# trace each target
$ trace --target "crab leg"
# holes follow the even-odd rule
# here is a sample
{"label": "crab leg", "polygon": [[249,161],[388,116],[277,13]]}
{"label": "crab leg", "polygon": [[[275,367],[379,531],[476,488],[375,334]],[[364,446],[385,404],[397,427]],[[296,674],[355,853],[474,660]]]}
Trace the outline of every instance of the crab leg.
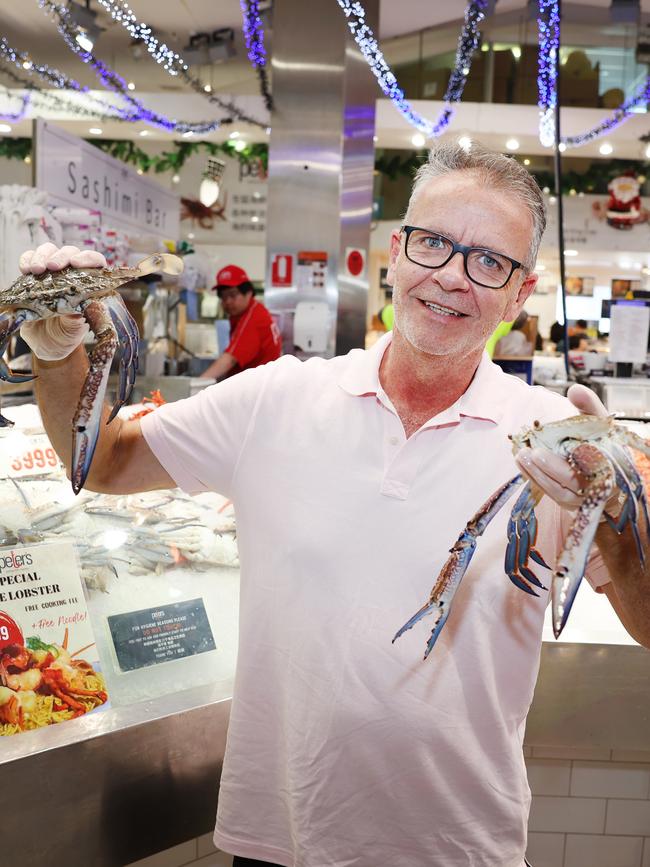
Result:
{"label": "crab leg", "polygon": [[541,555],[534,547],[537,534],[537,521],[534,512],[534,508],[541,498],[542,494],[540,490],[533,487],[532,483],[528,481],[517,500],[511,514],[508,524],[508,544],[506,550],[504,569],[511,581],[520,589],[532,595],[539,596],[532,588],[532,584],[544,590],[547,589],[528,567],[529,555],[538,563],[548,569],[547,565]]}
{"label": "crab leg", "polygon": [[[644,485],[633,460],[624,447],[620,446],[616,441],[610,440],[608,444],[607,452],[617,460],[621,467],[633,491],[636,501],[640,504],[644,515],[646,530],[650,537],[650,518],[648,514],[648,508]],[[632,446],[638,449],[638,445]]]}
{"label": "crab leg", "polygon": [[26,321],[36,318],[35,314],[31,315],[28,311],[21,311],[14,316],[10,316],[0,320],[0,379],[12,383],[18,383],[31,381],[35,378],[32,374],[26,374],[12,373],[9,367],[3,359],[3,356],[10,338],[21,326]]}
{"label": "crab leg", "polygon": [[488,525],[512,494],[511,493],[525,481],[519,473],[503,485],[490,497],[470,520],[456,542],[450,550],[450,555],[443,567],[426,604],[420,609],[398,630],[393,639],[393,643],[403,634],[429,613],[435,612],[435,623],[424,654],[424,660],[429,655],[449,615],[455,594],[474,554],[478,537],[483,534]]}
{"label": "crab leg", "polygon": [[574,441],[565,445],[563,450],[572,467],[588,479],[582,502],[576,513],[569,530],[552,580],[552,618],[554,635],[558,639],[566,623],[579,586],[585,571],[587,558],[601,517],[614,485],[615,471],[609,458],[595,445],[584,442],[576,445]]}
{"label": "crab leg", "polygon": [[109,310],[114,325],[118,333],[122,349],[119,368],[119,381],[118,398],[107,421],[108,424],[113,420],[123,405],[128,402],[134,385],[138,362],[138,342],[139,336],[137,326],[119,295],[113,295],[105,298],[105,303]]}
{"label": "crab leg", "polygon": [[88,301],[82,305],[83,315],[97,338],[97,344],[89,356],[89,368],[76,411],[72,421],[73,434],[71,480],[74,493],[78,494],[86,480],[98,438],[104,397],[112,360],[118,346],[118,336],[106,306],[100,301]]}
{"label": "crab leg", "polygon": [[[615,475],[616,484],[624,496],[624,500],[620,513],[616,519],[612,518],[606,511],[604,515],[609,525],[618,533],[622,533],[629,522],[641,564],[645,566],[645,555],[638,528],[638,503],[641,502],[647,517],[647,511],[645,507],[645,497],[643,493],[643,484],[629,459],[622,448],[618,447],[611,441],[606,444],[601,442],[600,446],[611,462]],[[637,476],[639,489],[636,482],[627,478],[630,471]]]}

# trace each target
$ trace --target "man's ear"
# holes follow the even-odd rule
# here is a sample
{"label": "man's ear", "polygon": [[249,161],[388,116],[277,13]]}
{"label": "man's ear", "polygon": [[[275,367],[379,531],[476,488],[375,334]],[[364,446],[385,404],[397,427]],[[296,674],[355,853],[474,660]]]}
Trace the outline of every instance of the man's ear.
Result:
{"label": "man's ear", "polygon": [[538,275],[534,272],[530,272],[526,276],[512,299],[509,302],[503,317],[503,321],[514,321],[520,312],[528,298],[533,292],[538,280]]}
{"label": "man's ear", "polygon": [[393,231],[391,234],[389,254],[389,263],[386,278],[386,283],[390,286],[394,286],[395,268],[396,264],[401,248],[401,234],[397,231]]}

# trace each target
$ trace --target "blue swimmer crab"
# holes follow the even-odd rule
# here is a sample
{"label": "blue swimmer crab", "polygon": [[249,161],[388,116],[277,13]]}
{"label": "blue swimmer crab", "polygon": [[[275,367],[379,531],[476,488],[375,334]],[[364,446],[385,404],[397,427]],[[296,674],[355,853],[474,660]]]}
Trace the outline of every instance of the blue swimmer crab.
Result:
{"label": "blue swimmer crab", "polygon": [[21,275],[8,289],[0,291],[0,346],[0,379],[14,383],[25,382],[35,378],[30,375],[13,373],[2,358],[10,337],[26,322],[67,314],[82,314],[96,338],[96,345],[89,354],[89,369],[72,422],[73,435],[71,481],[75,495],[81,490],[88,474],[97,441],[104,397],[114,353],[121,347],[118,394],[108,421],[112,421],[121,407],[128,401],[134,384],[138,358],[138,328],[117,291],[118,286],[156,271],[177,275],[183,270],[182,260],[172,254],[155,254],[146,258],[133,268],[97,269],[76,269],[68,266],[60,271]]}
{"label": "blue swimmer crab", "polygon": [[[571,466],[584,480],[583,499],[573,519],[552,577],[552,622],[555,638],[559,637],[566,623],[580,583],[584,575],[588,556],[602,516],[619,534],[629,525],[633,534],[641,563],[646,562],[638,526],[640,510],[643,514],[647,531],[650,536],[650,523],[643,482],[625,446],[629,446],[650,457],[650,440],[645,440],[615,422],[614,416],[577,415],[566,419],[545,424],[535,421],[532,427],[510,436],[514,455],[523,447],[544,448],[566,458]],[[467,524],[452,548],[427,601],[396,633],[393,642],[428,614],[433,613],[436,620],[424,654],[425,660],[433,648],[450,612],[455,594],[475,551],[478,538],[517,488],[524,486],[514,505],[508,524],[504,571],[516,587],[529,594],[539,596],[534,588],[547,589],[529,567],[529,558],[546,569],[550,569],[536,548],[537,524],[534,509],[544,493],[518,473],[494,492]],[[619,491],[620,513],[614,518],[605,509],[617,484]]]}

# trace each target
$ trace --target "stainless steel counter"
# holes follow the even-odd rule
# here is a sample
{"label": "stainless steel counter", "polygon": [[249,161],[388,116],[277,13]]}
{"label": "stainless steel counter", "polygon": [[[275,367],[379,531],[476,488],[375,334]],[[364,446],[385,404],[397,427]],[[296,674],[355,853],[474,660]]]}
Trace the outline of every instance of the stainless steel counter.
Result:
{"label": "stainless steel counter", "polygon": [[[1,751],[3,832],[1,863],[16,867],[55,867],[64,859],[67,867],[119,867],[212,830],[230,706],[229,691],[224,684],[213,687],[203,687],[122,708],[115,708],[62,725],[4,740]],[[650,653],[636,646],[544,643],[540,676],[527,727],[526,743],[532,745],[603,746],[615,749],[650,750]]]}

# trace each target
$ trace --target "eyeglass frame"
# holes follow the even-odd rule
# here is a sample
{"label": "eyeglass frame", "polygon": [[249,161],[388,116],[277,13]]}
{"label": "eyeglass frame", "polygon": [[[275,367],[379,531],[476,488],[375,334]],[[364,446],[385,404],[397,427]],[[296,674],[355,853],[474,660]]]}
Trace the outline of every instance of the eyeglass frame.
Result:
{"label": "eyeglass frame", "polygon": [[[436,270],[445,266],[453,257],[458,252],[462,253],[465,273],[469,280],[482,287],[496,290],[504,288],[510,280],[514,272],[519,268],[525,270],[523,263],[518,261],[507,255],[484,247],[469,246],[458,243],[438,232],[420,227],[408,225],[402,225],[399,230],[405,234],[405,246],[404,250],[406,258],[414,264],[432,270]],[[504,282],[497,286],[491,286],[476,280],[468,273],[467,258],[472,251],[477,251],[504,258],[509,261],[512,267],[510,273]],[[408,255],[408,241],[413,231],[421,231],[431,235],[437,236],[451,244],[452,249],[446,260],[438,265],[425,265],[414,260]]]}

